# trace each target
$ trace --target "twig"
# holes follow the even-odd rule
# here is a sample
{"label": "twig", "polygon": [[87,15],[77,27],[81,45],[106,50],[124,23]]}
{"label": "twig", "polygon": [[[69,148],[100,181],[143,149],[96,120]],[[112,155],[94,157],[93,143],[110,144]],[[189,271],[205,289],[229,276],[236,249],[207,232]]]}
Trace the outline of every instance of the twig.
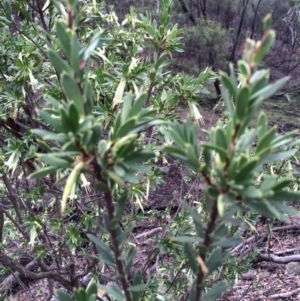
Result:
{"label": "twig", "polygon": [[135,236],[136,241],[137,240],[141,238],[145,237],[160,231],[162,230],[162,227],[159,227],[155,228],[146,232],[140,234]]}

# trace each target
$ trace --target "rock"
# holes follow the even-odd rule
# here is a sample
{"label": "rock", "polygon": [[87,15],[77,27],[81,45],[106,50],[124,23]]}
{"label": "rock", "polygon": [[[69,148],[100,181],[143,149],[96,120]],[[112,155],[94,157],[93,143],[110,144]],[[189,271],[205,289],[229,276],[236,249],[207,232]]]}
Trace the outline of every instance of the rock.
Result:
{"label": "rock", "polygon": [[295,274],[300,275],[300,262],[291,262],[286,265],[285,274]]}

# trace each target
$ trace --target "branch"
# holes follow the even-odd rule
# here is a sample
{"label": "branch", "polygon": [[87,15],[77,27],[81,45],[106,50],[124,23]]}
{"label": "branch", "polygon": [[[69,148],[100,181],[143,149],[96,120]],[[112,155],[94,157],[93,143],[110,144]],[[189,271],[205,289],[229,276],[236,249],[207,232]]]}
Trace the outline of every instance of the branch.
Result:
{"label": "branch", "polygon": [[2,176],[3,181],[6,187],[9,194],[8,198],[9,198],[12,204],[17,216],[18,220],[21,225],[23,224],[23,222],[19,205],[18,201],[11,184],[10,181],[5,173],[3,173]]}
{"label": "branch", "polygon": [[[212,208],[210,214],[209,222],[208,223],[205,231],[203,245],[208,248],[210,244],[210,240],[211,234],[214,228],[218,215],[217,200],[215,200]],[[204,278],[205,275],[200,266],[200,271],[198,272],[195,289],[196,291],[194,300],[200,300],[202,291],[202,285]],[[199,255],[203,262],[205,262],[206,258],[206,252],[201,251]]]}
{"label": "branch", "polygon": [[4,207],[0,204],[1,209],[3,212],[9,219],[20,232],[29,242],[30,238],[28,234],[28,233],[25,232],[22,228],[17,222]]}
{"label": "branch", "polygon": [[[125,273],[122,260],[120,259],[121,255],[121,253],[118,242],[117,237],[117,233],[116,228],[110,228],[110,233],[112,242],[113,250],[116,262],[118,274],[119,274],[123,289],[126,297],[126,301],[132,301],[132,298],[129,290],[129,286]],[[110,191],[104,193],[105,197],[106,206],[108,215],[109,221],[113,221],[114,219],[114,210],[113,199]]]}
{"label": "branch", "polygon": [[13,270],[17,271],[20,275],[32,280],[38,280],[47,278],[48,279],[52,279],[58,282],[67,289],[70,290],[72,289],[72,285],[70,281],[67,280],[59,274],[59,271],[37,272],[32,272],[29,267],[32,267],[33,264],[37,264],[37,262],[33,263],[29,263],[26,267],[24,267],[19,263],[18,263],[10,257],[2,253],[0,253],[0,262],[6,267],[8,267]]}

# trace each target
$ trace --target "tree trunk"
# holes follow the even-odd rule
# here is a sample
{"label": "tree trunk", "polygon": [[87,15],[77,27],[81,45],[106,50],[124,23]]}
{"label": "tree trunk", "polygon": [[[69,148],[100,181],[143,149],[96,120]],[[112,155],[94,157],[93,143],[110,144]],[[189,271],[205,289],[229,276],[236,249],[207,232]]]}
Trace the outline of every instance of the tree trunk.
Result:
{"label": "tree trunk", "polygon": [[254,14],[251,30],[250,39],[252,39],[255,31],[255,27],[257,15],[259,6],[261,2],[261,0],[259,0],[255,8],[254,3],[252,3],[252,7],[254,12]]}
{"label": "tree trunk", "polygon": [[239,39],[243,25],[244,20],[246,13],[247,7],[249,3],[249,0],[243,0],[243,8],[239,23],[238,28],[235,39],[233,47],[229,60],[232,62],[234,61],[235,57],[235,55]]}
{"label": "tree trunk", "polygon": [[[178,0],[184,13],[187,14],[189,19],[190,19],[194,26],[197,26],[197,22],[194,16],[188,9],[184,1],[185,0]],[[206,0],[203,0],[203,2],[200,1],[200,5],[203,16],[206,21]],[[218,98],[221,94],[220,83],[218,79],[216,81],[215,79],[214,85],[216,92]],[[211,65],[212,69],[213,71],[214,69],[214,60],[213,55],[210,51],[209,54],[209,64]],[[200,63],[198,59],[199,68],[200,70]],[[207,45],[208,47],[209,50],[209,45]],[[201,49],[197,50],[200,51],[200,50]]]}

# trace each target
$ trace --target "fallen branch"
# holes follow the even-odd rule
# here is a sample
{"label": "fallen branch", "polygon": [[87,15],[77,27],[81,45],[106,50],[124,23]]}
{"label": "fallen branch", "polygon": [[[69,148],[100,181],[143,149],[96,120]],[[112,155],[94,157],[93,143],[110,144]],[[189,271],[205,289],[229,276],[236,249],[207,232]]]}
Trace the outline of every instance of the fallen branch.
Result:
{"label": "fallen branch", "polygon": [[[13,270],[19,273],[19,275],[27,278],[33,280],[48,279],[52,279],[56,281],[66,288],[66,289],[71,290],[73,287],[72,283],[59,274],[61,272],[55,270],[44,272],[34,272],[27,268],[27,265],[25,267],[8,256],[2,253],[0,253],[0,262],[3,266],[8,267],[12,270]],[[32,267],[33,263],[31,261],[28,265],[31,265],[28,267]]]}
{"label": "fallen branch", "polygon": [[286,298],[290,298],[291,296],[300,292],[300,288],[299,288],[297,289],[296,289],[292,291],[285,293],[281,293],[268,296],[268,299],[273,299]]}
{"label": "fallen branch", "polygon": [[274,254],[258,254],[253,260],[253,261],[251,262],[256,263],[264,261],[268,261],[272,262],[286,264],[284,263],[295,262],[300,262],[300,255],[293,255],[282,257],[278,256]]}
{"label": "fallen branch", "polygon": [[151,230],[145,232],[138,235],[136,235],[135,239],[137,240],[141,238],[145,238],[146,237],[162,230],[162,227],[158,227],[156,228],[155,228]]}
{"label": "fallen branch", "polygon": [[[20,277],[21,273],[19,272],[14,272],[4,279],[1,283],[1,290],[4,295],[6,295],[8,291],[9,290],[13,287],[18,284],[18,280]],[[32,271],[36,270],[38,267],[38,265],[36,261],[34,261],[36,260],[32,261],[25,266],[25,269]]]}

